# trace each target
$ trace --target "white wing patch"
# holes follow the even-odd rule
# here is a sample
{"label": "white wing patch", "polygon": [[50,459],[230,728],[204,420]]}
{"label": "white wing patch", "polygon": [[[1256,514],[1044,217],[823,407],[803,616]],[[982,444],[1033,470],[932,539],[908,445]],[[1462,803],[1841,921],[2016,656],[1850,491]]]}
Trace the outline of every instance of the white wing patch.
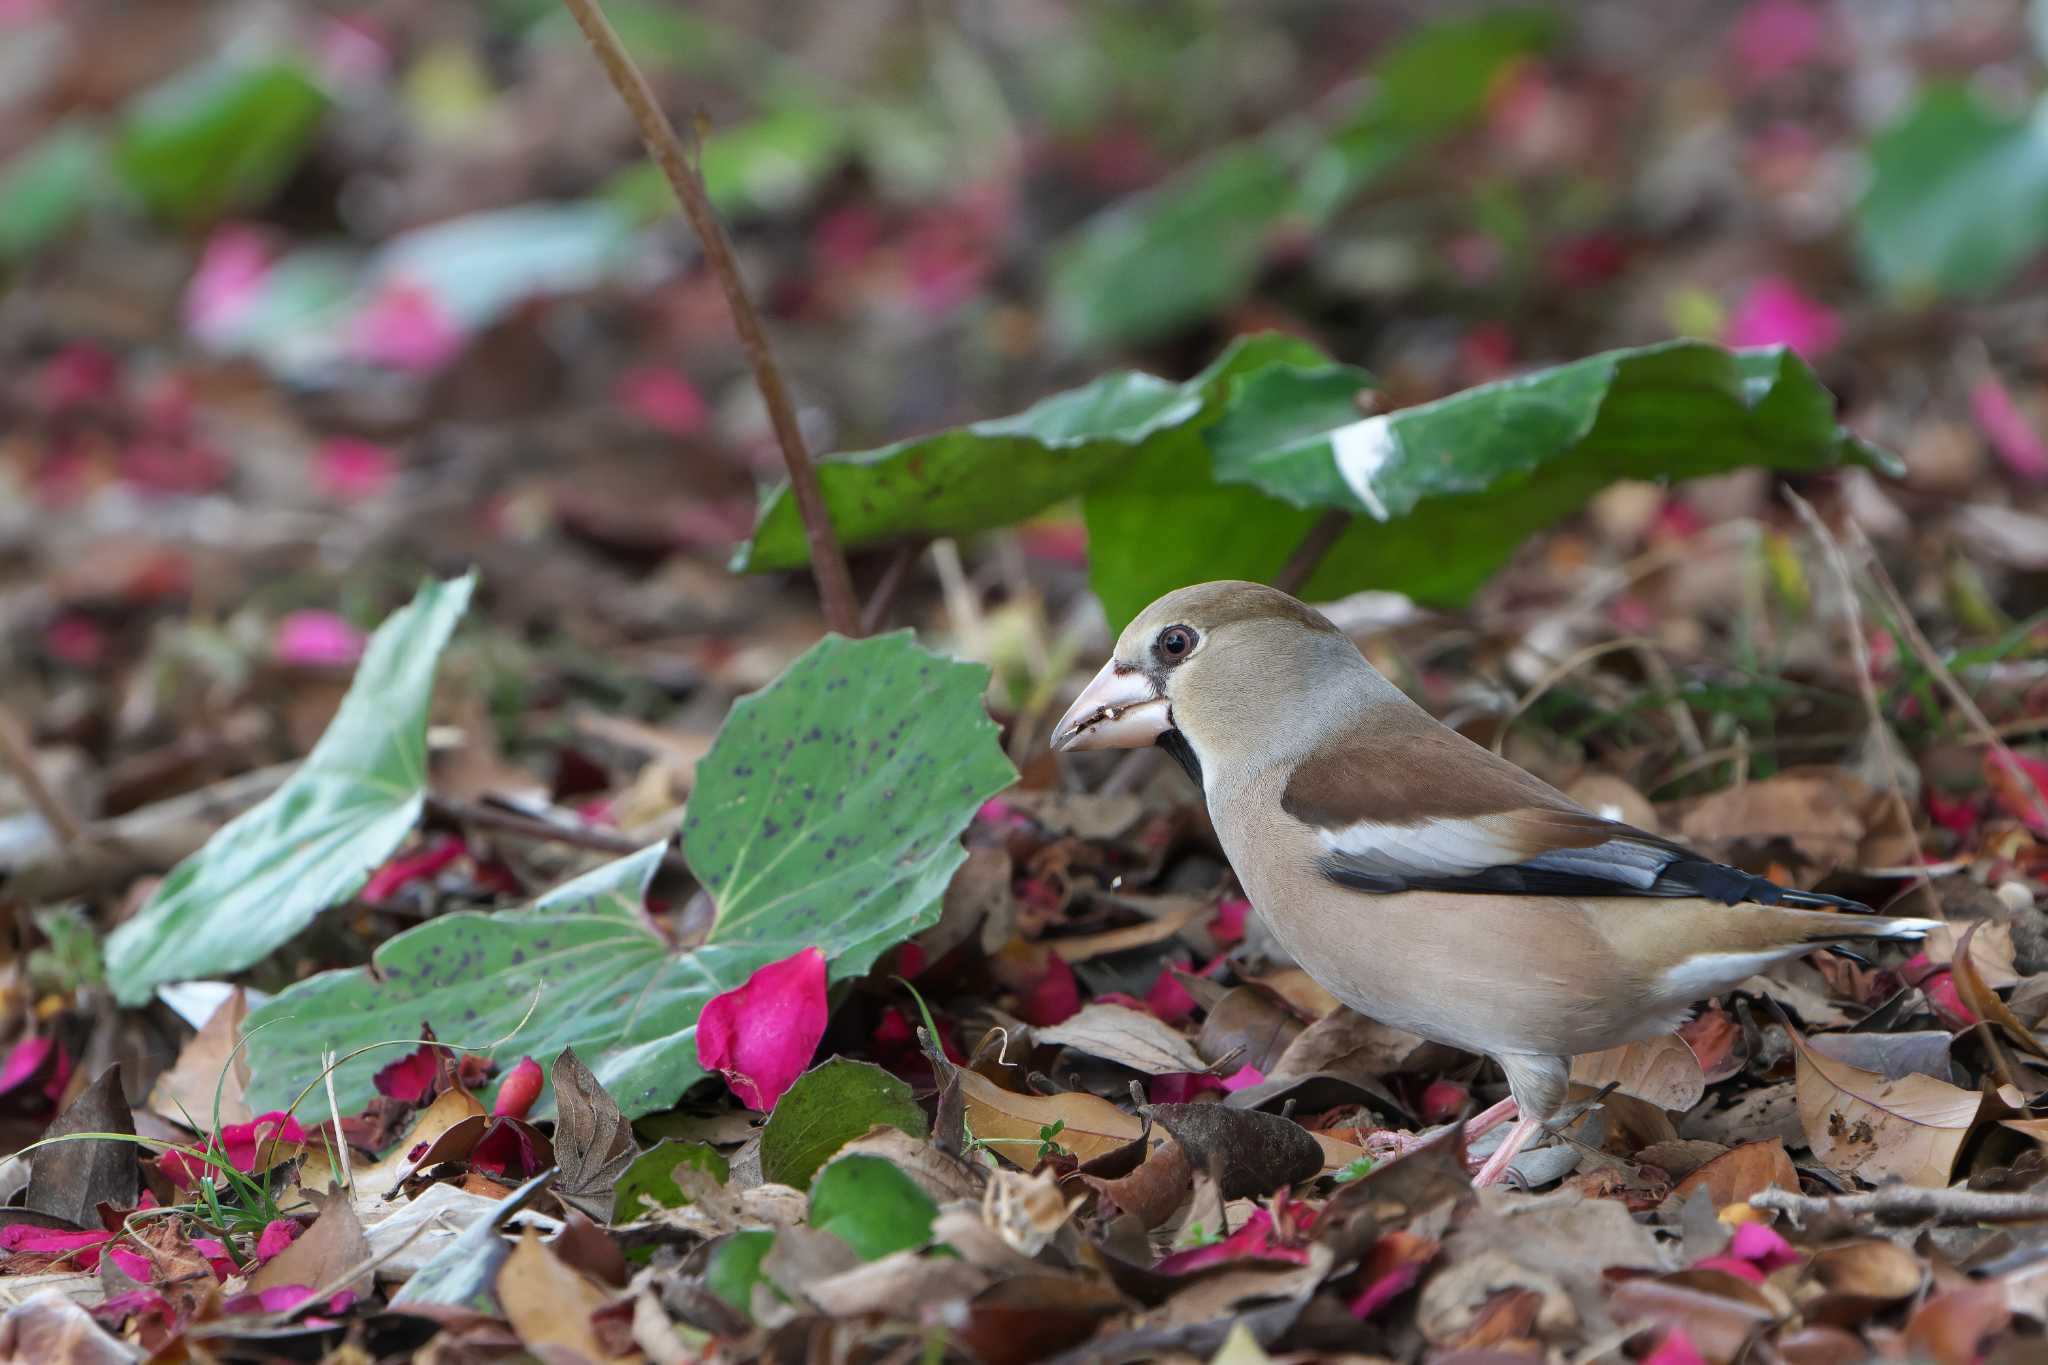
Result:
{"label": "white wing patch", "polygon": [[1619,837],[1591,847],[1554,849],[1531,856],[1526,836],[1501,828],[1489,818],[1432,820],[1413,825],[1389,825],[1363,821],[1337,830],[1318,830],[1325,847],[1368,870],[1399,877],[1458,877],[1501,866],[1518,866],[1585,877],[1647,891],[1676,856],[1671,850]]}

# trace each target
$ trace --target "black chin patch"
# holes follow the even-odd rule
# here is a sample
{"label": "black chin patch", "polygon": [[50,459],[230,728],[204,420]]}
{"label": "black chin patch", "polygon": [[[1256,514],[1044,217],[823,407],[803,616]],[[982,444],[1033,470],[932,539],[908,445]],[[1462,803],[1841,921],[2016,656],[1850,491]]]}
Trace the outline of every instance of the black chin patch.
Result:
{"label": "black chin patch", "polygon": [[1176,760],[1199,790],[1204,784],[1199,761],[1190,744],[1178,729],[1168,729],[1159,735],[1154,744],[1164,750]]}

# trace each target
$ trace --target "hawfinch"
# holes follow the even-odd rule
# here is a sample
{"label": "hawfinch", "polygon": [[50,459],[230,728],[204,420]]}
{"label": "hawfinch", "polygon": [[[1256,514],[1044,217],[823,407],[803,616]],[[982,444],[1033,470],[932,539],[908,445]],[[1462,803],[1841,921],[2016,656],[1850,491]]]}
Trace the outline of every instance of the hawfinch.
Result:
{"label": "hawfinch", "polygon": [[1244,889],[1281,944],[1310,976],[1354,1010],[1429,1039],[1493,1057],[1506,1072],[1511,1098],[1473,1121],[1471,1131],[1518,1119],[1475,1178],[1491,1184],[1566,1099],[1570,1057],[1672,1032],[1700,999],[1725,991],[1772,962],[1841,940],[1919,938],[1935,921],[1838,914],[1867,906],[1780,886],[1579,806],[1554,788],[1444,726],[1369,665],[1349,638],[1316,611],[1277,589],[1225,580],[1182,589],[1156,600],[1122,632],[1112,656],[1057,724],[1052,747],[1062,751],[1163,745],[1201,786],[1218,837]]}

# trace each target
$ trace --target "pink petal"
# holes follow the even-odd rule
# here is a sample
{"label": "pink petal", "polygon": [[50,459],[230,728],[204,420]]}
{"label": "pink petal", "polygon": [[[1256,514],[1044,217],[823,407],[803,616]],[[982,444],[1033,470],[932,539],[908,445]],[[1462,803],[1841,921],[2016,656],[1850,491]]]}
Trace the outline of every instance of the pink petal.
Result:
{"label": "pink petal", "polygon": [[1710,1269],[1720,1271],[1751,1283],[1762,1283],[1766,1277],[1764,1271],[1750,1262],[1732,1255],[1724,1255],[1704,1258],[1694,1264],[1694,1269]]}
{"label": "pink petal", "polygon": [[1280,1245],[1275,1241],[1272,1214],[1261,1206],[1248,1217],[1242,1226],[1222,1242],[1171,1254],[1161,1259],[1153,1268],[1161,1274],[1179,1275],[1211,1265],[1249,1257],[1303,1264],[1309,1259],[1306,1249]]}
{"label": "pink petal", "polygon": [[359,894],[359,899],[373,904],[387,900],[406,885],[432,877],[468,853],[465,841],[458,836],[444,836],[411,854],[393,859],[374,872]]}
{"label": "pink petal", "polygon": [[493,1117],[523,1118],[531,1109],[543,1089],[544,1079],[540,1065],[530,1056],[525,1056],[506,1076],[499,1088],[492,1110]]}
{"label": "pink petal", "polygon": [[318,22],[309,44],[314,62],[327,86],[341,88],[378,86],[388,78],[392,62],[391,44],[375,20],[365,14],[329,16]]}
{"label": "pink petal", "polygon": [[1078,985],[1071,968],[1062,958],[1049,954],[1048,965],[1044,974],[1020,1003],[1020,1010],[1026,1021],[1038,1027],[1048,1027],[1065,1021],[1080,1010],[1080,1001]]}
{"label": "pink petal", "polygon": [[282,1218],[270,1221],[260,1234],[256,1250],[256,1257],[259,1262],[267,1261],[279,1254],[294,1242],[302,1229],[293,1219]]}
{"label": "pink petal", "polygon": [[707,427],[710,415],[709,405],[699,391],[684,377],[671,370],[656,366],[644,366],[631,371],[619,380],[616,392],[619,403],[650,426],[669,435],[684,437],[697,435]]}
{"label": "pink petal", "polygon": [[2031,483],[2048,482],[2048,445],[2017,405],[2004,385],[1996,376],[1988,375],[1971,387],[1970,398],[1973,415],[1994,450],[2013,472]]}
{"label": "pink petal", "polygon": [[1768,1272],[1800,1263],[1802,1258],[1774,1228],[1762,1223],[1747,1223],[1737,1227],[1728,1249],[1729,1254],[1751,1263]]}
{"label": "pink petal", "polygon": [[274,651],[279,660],[290,665],[316,667],[335,667],[351,665],[360,657],[365,641],[363,633],[335,613],[316,610],[303,610],[289,613],[279,624]]}
{"label": "pink petal", "polygon": [[1247,1063],[1229,1076],[1221,1078],[1221,1086],[1227,1092],[1233,1092],[1264,1083],[1266,1077],[1259,1069]]}
{"label": "pink petal", "polygon": [[1673,1326],[1651,1353],[1643,1359],[1642,1365],[1706,1365],[1705,1360],[1693,1345],[1682,1327]]}
{"label": "pink petal", "polygon": [[406,1103],[421,1103],[431,1096],[440,1071],[439,1048],[430,1044],[424,1044],[412,1052],[380,1069],[373,1078],[373,1083],[379,1094]]}
{"label": "pink petal", "polygon": [[352,502],[372,497],[389,487],[397,475],[397,460],[387,447],[357,438],[336,437],[323,442],[315,457],[314,481],[319,493],[333,501]]}
{"label": "pink petal", "polygon": [[1164,1022],[1177,1023],[1189,1017],[1198,1005],[1172,968],[1168,967],[1162,970],[1147,994],[1146,1001],[1148,1008]]}
{"label": "pink petal", "polygon": [[1463,1110],[1469,1099],[1469,1091],[1464,1085],[1438,1078],[1426,1086],[1418,1103],[1418,1117],[1429,1123],[1446,1123]]}
{"label": "pink petal", "polygon": [[425,372],[440,368],[462,350],[463,338],[459,328],[449,319],[430,287],[396,279],[385,284],[351,323],[348,349],[355,358],[374,365],[411,372]]}
{"label": "pink petal", "polygon": [[1747,8],[1737,22],[1733,35],[1734,56],[1745,74],[1753,80],[1764,80],[1801,67],[1819,55],[1825,35],[1825,18],[1818,10],[1797,0],[1758,0]]}
{"label": "pink petal", "polygon": [[0,1062],[0,1093],[6,1093],[18,1087],[40,1071],[55,1046],[55,1039],[50,1037],[28,1036],[19,1040],[10,1048],[4,1062]]}
{"label": "pink petal", "polygon": [[469,1156],[471,1166],[516,1184],[539,1173],[543,1166],[533,1129],[515,1117],[496,1118]]}
{"label": "pink petal", "polygon": [[202,253],[200,263],[186,291],[181,310],[185,328],[200,340],[216,344],[227,340],[260,296],[270,269],[269,254],[263,234],[255,228],[239,224],[225,224],[214,231]]}
{"label": "pink petal", "polygon": [[740,988],[718,995],[706,1004],[698,1021],[697,1040],[699,1064],[724,1075],[736,1095],[752,1110],[768,1111],[808,1065],[824,1033],[829,1013],[825,994],[827,970],[824,954],[813,946],[756,970]]}
{"label": "pink petal", "polygon": [[1380,1308],[1416,1283],[1424,1267],[1421,1262],[1406,1262],[1398,1265],[1376,1278],[1349,1304],[1349,1312],[1354,1319],[1363,1321],[1369,1318]]}
{"label": "pink petal", "polygon": [[1220,903],[1211,925],[1211,933],[1218,943],[1227,946],[1241,941],[1244,935],[1245,919],[1251,908],[1250,902],[1243,898],[1230,898]]}
{"label": "pink petal", "polygon": [[193,1238],[189,1244],[207,1259],[217,1279],[223,1282],[238,1273],[239,1269],[223,1241],[211,1238]]}
{"label": "pink petal", "polygon": [[58,617],[45,626],[42,641],[44,649],[57,661],[72,668],[89,669],[98,666],[105,658],[108,645],[107,631],[91,617],[74,613]]}
{"label": "pink petal", "polygon": [[1838,317],[1831,309],[1802,293],[1794,283],[1781,277],[1767,277],[1754,283],[1729,319],[1722,340],[1731,347],[1788,346],[1812,363],[1835,347],[1842,331]]}
{"label": "pink petal", "polygon": [[220,1133],[219,1149],[235,1169],[246,1173],[253,1172],[261,1149],[271,1143],[304,1143],[308,1136],[295,1118],[281,1111],[272,1111],[259,1116],[247,1123],[224,1125]]}
{"label": "pink petal", "polygon": [[146,1284],[150,1282],[154,1274],[152,1263],[142,1254],[121,1246],[109,1246],[106,1253],[128,1278]]}
{"label": "pink petal", "polygon": [[113,398],[119,376],[119,363],[111,353],[94,345],[81,343],[67,346],[45,363],[37,379],[42,403],[51,409],[62,409]]}
{"label": "pink petal", "polygon": [[75,1232],[38,1227],[26,1224],[17,1224],[0,1229],[0,1251],[57,1256],[89,1251],[91,1256],[80,1255],[75,1258],[82,1267],[90,1269],[97,1265],[99,1250],[113,1235],[103,1230],[92,1230]]}
{"label": "pink petal", "polygon": [[1170,1073],[1152,1078],[1147,1087],[1148,1098],[1154,1103],[1189,1103],[1205,1093],[1222,1092],[1225,1088],[1224,1081],[1209,1073]]}

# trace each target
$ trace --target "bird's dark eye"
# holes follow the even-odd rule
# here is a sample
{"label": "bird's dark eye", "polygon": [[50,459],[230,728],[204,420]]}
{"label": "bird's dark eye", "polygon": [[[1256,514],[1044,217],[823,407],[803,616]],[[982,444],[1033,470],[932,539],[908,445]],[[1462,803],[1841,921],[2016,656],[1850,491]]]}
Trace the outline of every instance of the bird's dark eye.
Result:
{"label": "bird's dark eye", "polygon": [[1155,655],[1162,663],[1170,665],[1183,661],[1193,650],[1198,638],[1192,628],[1182,625],[1172,625],[1161,631],[1157,637],[1154,648]]}

